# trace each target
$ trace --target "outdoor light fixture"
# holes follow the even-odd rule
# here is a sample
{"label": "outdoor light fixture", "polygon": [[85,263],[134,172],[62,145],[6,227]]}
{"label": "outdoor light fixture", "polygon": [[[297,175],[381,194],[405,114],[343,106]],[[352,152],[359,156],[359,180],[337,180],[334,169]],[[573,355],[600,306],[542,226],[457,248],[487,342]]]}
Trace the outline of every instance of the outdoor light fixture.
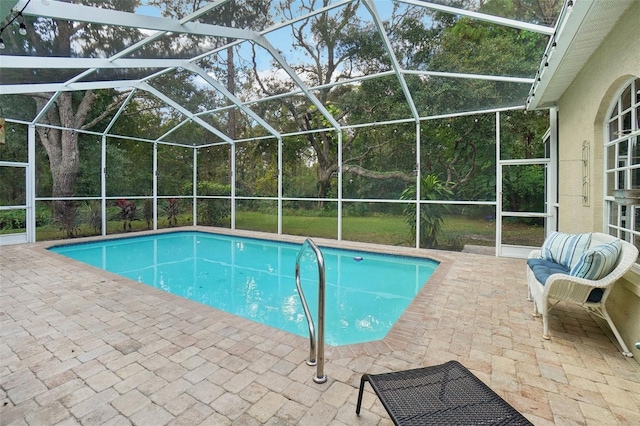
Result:
{"label": "outdoor light fixture", "polygon": [[12,16],[10,20],[0,29],[0,50],[5,48],[6,46],[1,36],[5,29],[11,25],[17,18],[19,22],[19,29],[18,31],[20,35],[25,36],[27,35],[27,30],[22,13],[29,4],[31,0],[28,0],[26,5],[14,16]]}
{"label": "outdoor light fixture", "polygon": [[27,34],[26,25],[25,27],[24,19],[21,12],[17,15],[20,21],[19,28],[19,33],[24,36]]}

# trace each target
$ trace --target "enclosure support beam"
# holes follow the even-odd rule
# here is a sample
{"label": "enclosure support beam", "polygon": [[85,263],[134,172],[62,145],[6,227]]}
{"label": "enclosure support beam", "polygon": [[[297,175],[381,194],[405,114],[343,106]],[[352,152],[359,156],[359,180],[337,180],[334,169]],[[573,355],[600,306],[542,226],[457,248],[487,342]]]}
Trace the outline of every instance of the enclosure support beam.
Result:
{"label": "enclosure support beam", "polygon": [[549,139],[550,143],[549,150],[549,164],[547,165],[546,188],[546,206],[545,213],[547,214],[545,226],[545,237],[552,232],[558,230],[558,188],[557,184],[558,180],[558,125],[557,108],[553,107],[549,109],[550,131]]}
{"label": "enclosure support beam", "polygon": [[500,113],[499,111],[495,113],[495,122],[496,154],[496,212],[495,216],[496,220],[495,225],[496,229],[495,252],[495,256],[499,256],[502,250],[501,246],[502,236],[502,216],[503,204],[502,199],[503,193],[501,157],[501,147],[500,142],[501,138],[500,125]]}
{"label": "enclosure support beam", "polygon": [[157,230],[158,214],[158,143],[154,141],[153,148],[153,230]]}
{"label": "enclosure support beam", "polygon": [[111,129],[115,124],[118,119],[125,109],[133,97],[136,91],[135,87],[130,92],[126,98],[122,103],[110,121],[107,125],[103,133],[103,136],[109,133]]}
{"label": "enclosure support beam", "polygon": [[420,221],[421,221],[420,213],[421,207],[420,203],[421,185],[421,171],[420,164],[421,156],[420,152],[421,142],[421,124],[419,121],[416,125],[416,167],[415,171],[416,179],[416,197],[417,201],[416,206],[416,239],[415,244],[417,249],[421,248],[420,247],[421,225]]}
{"label": "enclosure support beam", "polygon": [[231,229],[236,229],[236,148],[235,144],[231,144],[230,149],[230,158],[231,156],[230,166],[231,170],[230,171],[229,176],[231,187],[231,207],[230,205],[231,213]]}
{"label": "enclosure support beam", "polygon": [[397,0],[400,2],[436,10],[443,12],[461,16],[465,16],[474,19],[491,23],[534,32],[546,35],[552,35],[554,30],[553,27],[539,25],[496,16],[449,6],[434,3],[422,0]]}
{"label": "enclosure support beam", "polygon": [[[23,56],[17,55],[3,55],[3,68],[12,69],[22,69],[26,68],[39,69],[110,69],[151,68],[184,67],[189,66],[190,63],[182,59],[136,59],[84,58],[62,57]],[[74,83],[77,79],[73,79],[68,83]]]}
{"label": "enclosure support beam", "polygon": [[107,235],[107,219],[106,198],[107,194],[106,189],[107,169],[106,158],[106,135],[102,135],[101,142],[101,184],[101,233],[103,236]]}
{"label": "enclosure support beam", "polygon": [[280,236],[283,232],[283,216],[282,211],[283,205],[282,201],[283,195],[283,140],[280,135],[278,138],[278,181],[277,194],[278,198],[277,205],[277,232]]}
{"label": "enclosure support beam", "polygon": [[395,53],[381,19],[372,0],[363,0],[363,3],[371,15],[380,35],[396,75],[414,119],[418,122],[419,120],[419,114],[415,105],[411,92],[408,87]]}
{"label": "enclosure support beam", "polygon": [[194,147],[193,152],[193,165],[192,170],[193,168],[192,191],[193,196],[192,207],[192,216],[193,214],[192,220],[193,226],[198,226],[197,219],[197,182],[198,176],[197,178],[198,164],[198,149]]}
{"label": "enclosure support beam", "polygon": [[338,207],[337,211],[338,219],[338,233],[337,238],[340,242],[342,239],[342,221],[343,193],[342,189],[343,177],[343,170],[342,141],[342,131],[337,129],[338,143],[337,151],[338,173],[338,184]]}
{"label": "enclosure support beam", "polygon": [[233,143],[233,140],[200,118],[196,116],[188,110],[161,92],[146,83],[139,83],[138,88],[146,91],[152,94],[198,124],[207,130],[229,143]]}
{"label": "enclosure support beam", "polygon": [[185,119],[173,127],[157,138],[154,142],[164,142],[164,139],[181,128],[183,126],[191,122],[191,118],[185,118]]}
{"label": "enclosure support beam", "polygon": [[195,73],[203,79],[230,101],[246,114],[252,118],[269,132],[276,137],[280,136],[279,132],[277,131],[256,113],[245,105],[232,93],[225,87],[217,81],[210,77],[205,70],[193,64],[187,64],[185,68]]}
{"label": "enclosure support beam", "polygon": [[116,26],[152,30],[182,34],[188,34],[201,36],[226,37],[241,39],[251,39],[253,32],[245,30],[196,22],[184,22],[176,20],[108,9],[69,3],[52,0],[45,2],[30,2],[22,13],[27,16],[46,17],[60,20],[92,23],[100,25]]}
{"label": "enclosure support beam", "polygon": [[26,190],[25,199],[27,208],[26,209],[26,234],[27,242],[31,243],[36,241],[36,226],[35,203],[36,163],[36,136],[35,125],[31,124],[28,127],[28,165],[26,177]]}
{"label": "enclosure support beam", "polygon": [[304,93],[309,100],[318,110],[331,124],[338,131],[341,127],[340,125],[329,111],[325,107],[323,103],[316,97],[297,74],[288,64],[278,50],[273,47],[268,41],[267,39],[262,36],[256,36],[254,39],[255,43],[267,50],[289,76]]}
{"label": "enclosure support beam", "polygon": [[[108,60],[113,61],[127,56],[145,46],[166,35],[167,31],[158,31],[139,41],[110,57]],[[219,1],[214,1],[192,13],[184,17],[179,21],[181,24],[193,21],[197,18],[222,4],[226,3],[230,0],[217,0]],[[65,83],[68,84],[79,80],[96,71],[96,69],[92,68],[81,73]]]}
{"label": "enclosure support beam", "polygon": [[24,84],[0,85],[0,95],[23,94],[50,92],[80,91],[114,88],[122,88],[133,87],[139,80],[114,80],[112,81],[102,81],[80,82],[66,84],[64,83],[40,83]]}
{"label": "enclosure support beam", "polygon": [[58,97],[60,96],[61,92],[55,92],[43,107],[40,111],[37,112],[36,116],[32,121],[33,125],[39,122],[41,118],[45,116],[50,107],[52,107],[55,103]]}

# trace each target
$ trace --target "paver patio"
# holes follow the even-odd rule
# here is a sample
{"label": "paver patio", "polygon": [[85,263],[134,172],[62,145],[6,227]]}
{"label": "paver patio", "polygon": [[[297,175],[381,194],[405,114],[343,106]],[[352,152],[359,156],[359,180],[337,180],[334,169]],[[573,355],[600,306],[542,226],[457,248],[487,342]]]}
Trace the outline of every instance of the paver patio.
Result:
{"label": "paver patio", "polygon": [[[634,359],[625,359],[596,322],[581,309],[564,305],[554,311],[550,321],[551,341],[541,340],[541,319],[531,317],[532,307],[526,296],[525,261],[473,254],[365,245],[370,249],[433,257],[442,263],[385,340],[371,343],[327,348],[325,371],[329,381],[320,385],[313,382],[314,367],[307,366],[308,339],[271,328],[62,257],[46,250],[50,243],[1,247],[0,251],[0,424],[5,425],[97,424],[104,425],[290,425],[389,425],[393,423],[368,387],[360,418],[354,413],[361,373],[379,373],[436,364],[457,359],[536,425],[566,424],[571,425],[640,424],[640,364]],[[318,244],[363,248],[361,244],[315,239]],[[281,237],[289,241],[303,241],[295,237]],[[240,235],[253,235],[257,233],[235,232]]]}

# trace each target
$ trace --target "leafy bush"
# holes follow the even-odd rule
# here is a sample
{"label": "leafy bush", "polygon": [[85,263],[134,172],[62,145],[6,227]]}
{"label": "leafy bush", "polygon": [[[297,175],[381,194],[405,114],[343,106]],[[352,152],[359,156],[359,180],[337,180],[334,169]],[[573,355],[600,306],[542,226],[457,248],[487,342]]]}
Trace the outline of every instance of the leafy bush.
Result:
{"label": "leafy bush", "polygon": [[6,211],[0,211],[0,230],[5,231],[17,229],[22,229],[26,228],[26,219],[24,210],[8,210]]}
{"label": "leafy bush", "polygon": [[85,203],[85,209],[87,216],[87,221],[89,224],[97,234],[101,233],[102,226],[101,209],[101,202],[93,200]]}
{"label": "leafy bush", "polygon": [[[218,226],[222,226],[225,220],[230,214],[230,200],[224,199],[202,199],[198,201],[198,223],[202,225]],[[198,196],[230,196],[231,192],[231,185],[218,183],[209,181],[198,182],[197,191]]]}
{"label": "leafy bush", "polygon": [[[197,196],[231,196],[231,184],[223,184],[211,181],[202,181],[197,183]],[[193,187],[192,182],[186,182],[183,188],[183,195],[193,195]],[[239,190],[236,195],[242,195]]]}
{"label": "leafy bush", "polygon": [[199,201],[198,212],[198,224],[202,225],[217,226],[221,226],[224,224],[224,220],[230,215],[230,200],[214,199],[204,199]]}
{"label": "leafy bush", "polygon": [[348,203],[343,210],[343,215],[346,217],[362,217],[368,215],[369,211],[369,205],[366,203]]}
{"label": "leafy bush", "polygon": [[171,227],[178,226],[179,203],[180,199],[170,198],[167,201],[167,205],[165,209],[165,213],[167,217],[169,226]]}

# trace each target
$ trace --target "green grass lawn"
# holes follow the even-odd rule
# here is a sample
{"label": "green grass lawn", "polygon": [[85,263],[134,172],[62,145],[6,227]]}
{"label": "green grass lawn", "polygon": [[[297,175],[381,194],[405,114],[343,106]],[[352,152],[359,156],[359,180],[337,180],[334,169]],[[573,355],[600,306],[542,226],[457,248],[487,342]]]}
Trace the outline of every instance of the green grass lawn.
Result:
{"label": "green grass lawn", "polygon": [[[394,216],[370,216],[366,217],[349,217],[343,218],[343,239],[356,241],[394,245],[411,245],[409,238],[409,229],[404,223],[402,217]],[[338,235],[338,222],[336,217],[299,216],[283,215],[283,233],[287,234],[335,239]],[[277,232],[277,216],[253,212],[237,212],[236,227],[240,229],[273,232]]]}
{"label": "green grass lawn", "polygon": [[[414,246],[414,239],[402,216],[380,215],[381,216],[343,217],[343,239],[347,240],[391,245]],[[459,250],[466,244],[486,246],[495,246],[495,222],[486,220],[461,216],[447,216],[438,242],[443,248]],[[284,215],[283,220],[283,233],[287,234],[327,238],[337,238],[337,217],[299,216]],[[503,227],[503,242],[509,244],[540,246],[544,238],[543,229],[520,222],[504,222]],[[277,232],[277,216],[254,212],[237,212],[236,227],[240,229],[270,232]]]}
{"label": "green grass lawn", "polygon": [[[414,240],[402,216],[386,215],[359,217],[345,217],[342,222],[343,228],[342,238],[346,240],[400,246],[414,246]],[[448,216],[445,220],[439,240],[439,248],[451,250],[461,250],[464,245],[469,244],[487,246],[495,246],[495,223],[486,220],[461,216]],[[293,215],[286,213],[283,217],[283,233],[294,235],[337,239],[338,221],[335,217]],[[503,243],[540,246],[544,238],[542,228],[528,225],[521,222],[505,222],[503,226]],[[246,230],[277,233],[277,215],[255,212],[238,211],[236,218],[236,228]],[[127,233],[149,229],[144,220],[132,221],[132,231],[123,231],[121,221],[108,221],[107,234]],[[50,225],[37,228],[37,241],[64,239],[66,235],[55,226]],[[80,225],[75,236],[85,236],[98,235],[88,225]],[[179,221],[179,225],[190,225],[192,221],[190,216],[184,216]],[[166,220],[161,218],[158,228],[167,228]],[[229,226],[231,220],[227,218],[225,226]]]}

